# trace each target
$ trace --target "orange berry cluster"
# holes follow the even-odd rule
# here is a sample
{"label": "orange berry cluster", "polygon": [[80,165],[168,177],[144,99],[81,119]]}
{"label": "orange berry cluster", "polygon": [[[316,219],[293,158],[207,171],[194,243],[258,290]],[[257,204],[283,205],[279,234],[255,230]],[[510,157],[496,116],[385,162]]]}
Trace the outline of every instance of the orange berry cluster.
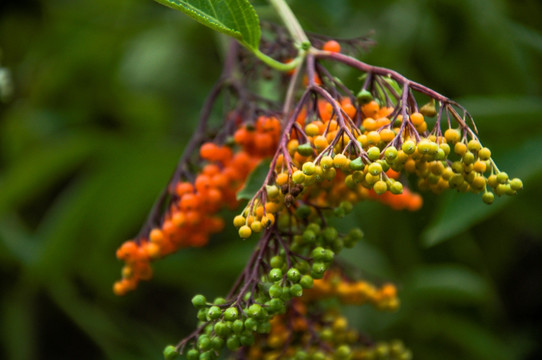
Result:
{"label": "orange berry cluster", "polygon": [[[117,250],[117,258],[126,262],[122,272],[122,279],[115,283],[113,288],[114,294],[121,295],[135,288],[140,280],[148,280],[152,277],[151,261],[172,253],[182,248],[203,246],[207,244],[210,235],[221,231],[224,226],[223,220],[215,214],[225,207],[233,209],[237,206],[236,193],[243,185],[249,174],[261,160],[274,152],[280,135],[280,124],[275,117],[259,116],[255,125],[243,125],[235,132],[234,141],[239,151],[235,152],[230,146],[221,146],[211,142],[204,143],[200,148],[200,156],[206,163],[193,182],[180,181],[173,185],[173,199],[159,226],[151,229],[147,237],[127,241]],[[269,223],[275,222],[271,213],[267,217]]]}
{"label": "orange berry cluster", "polygon": [[315,280],[313,288],[306,291],[302,299],[306,301],[313,301],[333,297],[338,298],[341,303],[352,305],[361,305],[369,303],[378,309],[392,311],[398,309],[399,303],[396,287],[390,283],[383,284],[380,288],[366,281],[361,280],[357,281],[348,281],[338,270],[327,272],[324,278]]}

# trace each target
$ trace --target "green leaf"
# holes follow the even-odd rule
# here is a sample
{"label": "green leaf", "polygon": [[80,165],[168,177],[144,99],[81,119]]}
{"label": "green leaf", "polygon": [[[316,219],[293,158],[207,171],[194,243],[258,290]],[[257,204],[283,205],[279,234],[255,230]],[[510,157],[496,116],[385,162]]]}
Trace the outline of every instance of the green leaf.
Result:
{"label": "green leaf", "polygon": [[491,294],[491,288],[485,279],[475,272],[462,265],[442,264],[444,265],[431,265],[420,267],[411,274],[405,284],[405,288],[417,299],[412,301],[421,302],[429,300],[449,303],[455,300],[462,304],[466,302],[482,302],[487,300]]}
{"label": "green leaf", "polygon": [[[452,193],[449,192],[436,210],[434,218],[424,231],[422,235],[422,242],[427,246],[432,246],[447,240],[489,217],[504,208],[507,203],[513,199],[513,197],[506,196],[499,198],[491,205],[487,205],[481,201],[480,195]],[[529,181],[538,175],[542,172],[542,157],[532,155],[539,153],[541,138],[534,138],[530,141],[525,143],[516,149],[510,150],[507,156],[498,161],[500,170],[507,172],[512,177],[520,177],[524,182],[527,189],[530,186]],[[521,197],[521,190],[517,196]]]}
{"label": "green leaf", "polygon": [[242,44],[251,49],[258,49],[261,34],[259,23],[259,19],[255,10],[248,0],[155,0],[164,5],[183,12],[197,21],[212,29],[229,35],[239,40]]}
{"label": "green leaf", "polygon": [[244,186],[237,194],[237,200],[241,200],[244,199],[249,200],[253,198],[256,193],[262,186],[269,171],[270,164],[270,160],[262,160],[259,164],[251,173],[246,181]]}

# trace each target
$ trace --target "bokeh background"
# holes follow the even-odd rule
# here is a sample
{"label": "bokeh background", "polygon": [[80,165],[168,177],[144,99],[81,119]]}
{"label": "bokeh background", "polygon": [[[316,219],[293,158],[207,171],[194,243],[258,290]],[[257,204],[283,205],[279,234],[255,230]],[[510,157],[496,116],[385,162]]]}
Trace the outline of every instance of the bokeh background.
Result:
{"label": "bokeh background", "polygon": [[[238,241],[231,227],[204,249],[186,250],[155,265],[155,278],[124,298],[115,298],[110,289],[122,266],[114,257],[116,246],[136,233],[152,204],[172,172],[197,120],[199,108],[221,69],[221,38],[185,16],[149,0],[3,0],[0,4],[0,66],[10,71],[14,92],[0,103],[0,358],[13,360],[56,359],[160,359],[162,348],[186,335],[195,324],[195,312],[188,303],[195,292],[211,297],[225,293],[251,251],[251,243]],[[442,0],[351,1],[296,0],[291,5],[307,30],[339,38],[371,34],[377,43],[369,52],[356,54],[369,63],[390,67],[463,103],[475,117],[485,145],[489,146],[501,168],[524,179],[525,190],[513,199],[499,198],[493,206],[485,206],[477,196],[447,194],[438,197],[426,194],[424,208],[417,213],[394,212],[378,204],[361,204],[344,222],[359,222],[367,238],[343,257],[362,269],[362,274],[373,281],[391,280],[398,284],[403,307],[396,314],[381,314],[368,309],[346,308],[352,323],[378,339],[402,339],[414,351],[415,359],[542,359],[542,207],[542,124],[542,3],[537,0]],[[255,2],[261,17],[275,19],[263,0]]]}

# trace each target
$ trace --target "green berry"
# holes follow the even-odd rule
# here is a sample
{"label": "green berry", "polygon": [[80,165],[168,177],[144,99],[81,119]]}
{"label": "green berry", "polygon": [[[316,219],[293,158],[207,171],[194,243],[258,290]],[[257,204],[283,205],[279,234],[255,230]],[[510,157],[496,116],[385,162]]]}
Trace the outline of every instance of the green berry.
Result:
{"label": "green berry", "polygon": [[413,154],[416,150],[416,144],[411,140],[407,140],[402,144],[402,148],[403,152],[409,155]]}
{"label": "green berry", "polygon": [[282,295],[282,289],[279,285],[275,284],[269,288],[269,296],[272,298],[280,298]]}
{"label": "green berry", "polygon": [[497,174],[497,182],[500,184],[506,184],[508,182],[509,178],[507,173],[505,172],[501,172]]}
{"label": "green berry", "polygon": [[309,275],[303,275],[300,280],[299,284],[305,289],[309,289],[313,287],[313,278]]}
{"label": "green berry", "polygon": [[300,280],[301,276],[301,275],[298,269],[294,268],[290,268],[287,273],[287,279],[292,282],[295,283],[296,283]]}
{"label": "green berry", "polygon": [[203,334],[205,335],[200,335],[197,341],[198,347],[201,351],[206,351],[211,349],[212,345],[211,340],[208,335]]}
{"label": "green berry", "polygon": [[297,147],[297,151],[300,155],[305,156],[309,156],[313,154],[313,149],[310,143],[307,142],[307,143],[302,144]]}
{"label": "green berry", "polygon": [[343,201],[338,205],[344,210],[345,214],[346,214],[350,213],[353,209],[353,206],[351,202],[347,201]]}
{"label": "green berry", "polygon": [[252,317],[250,318],[258,317],[261,315],[262,309],[260,305],[258,304],[253,304],[251,305],[250,305],[247,311],[248,316]]}
{"label": "green berry", "polygon": [[308,176],[315,174],[316,168],[314,164],[315,163],[308,161],[310,162],[305,162],[302,167],[302,173],[305,175],[310,175]]}
{"label": "green berry", "polygon": [[213,337],[211,341],[212,345],[211,345],[214,350],[219,351],[224,347],[224,339],[223,339],[220,337]]}
{"label": "green berry", "polygon": [[205,306],[206,306],[206,301],[207,303],[205,296],[198,294],[199,295],[195,295],[192,299],[192,303],[195,308],[201,308]]}
{"label": "green berry", "polygon": [[234,335],[227,339],[226,344],[227,348],[231,351],[234,351],[238,349],[241,345],[239,339],[239,337],[235,335]]}
{"label": "green berry", "polygon": [[208,318],[212,320],[217,319],[222,315],[222,312],[218,306],[211,306],[208,311],[207,314]]}
{"label": "green berry", "polygon": [[382,180],[378,180],[373,186],[374,191],[379,195],[384,194],[387,190],[388,188],[386,182]]}
{"label": "green berry", "polygon": [[244,326],[245,330],[254,331],[256,330],[258,325],[258,321],[251,317],[252,318],[247,318],[244,323]]}
{"label": "green berry", "polygon": [[373,100],[373,96],[372,95],[368,90],[364,89],[362,89],[356,96],[358,100],[361,104],[365,104],[368,103]]}
{"label": "green berry", "polygon": [[478,152],[478,156],[480,159],[481,160],[485,161],[490,159],[491,157],[491,152],[489,148],[485,147],[482,147]]}
{"label": "green berry", "polygon": [[295,184],[303,184],[303,181],[304,183],[306,177],[303,171],[297,170],[292,175],[292,179]]}
{"label": "green berry", "polygon": [[216,335],[223,337],[228,336],[231,331],[231,330],[225,322],[218,322],[214,325],[213,329]]}
{"label": "green berry", "polygon": [[403,186],[401,182],[397,181],[396,181],[391,184],[390,189],[389,189],[392,194],[401,194],[403,191]]}
{"label": "green berry", "polygon": [[510,180],[510,186],[512,190],[517,191],[522,189],[523,188],[523,184],[521,179],[517,178],[513,178],[515,179]]}
{"label": "green berry", "polygon": [[321,279],[323,276],[327,268],[325,264],[321,262],[315,262],[312,267],[311,274],[312,277],[316,279]]}
{"label": "green berry", "polygon": [[239,314],[237,308],[233,307],[230,307],[224,311],[224,319],[228,321],[233,321],[237,319]]}
{"label": "green berry", "polygon": [[291,286],[289,290],[289,294],[293,297],[300,297],[303,293],[303,287],[299,284],[295,284]]}
{"label": "green berry", "polygon": [[326,249],[325,249],[322,247],[316,247],[312,252],[311,254],[314,261],[323,261],[326,255]]}
{"label": "green berry", "polygon": [[187,360],[198,360],[200,355],[198,350],[196,349],[190,349],[186,354],[186,356]]}
{"label": "green berry", "polygon": [[237,319],[232,324],[232,331],[236,334],[240,334],[244,329],[244,324],[243,320]]}
{"label": "green berry", "polygon": [[363,162],[361,157],[359,157],[355,159],[351,161],[350,161],[349,165],[350,169],[355,171],[358,170],[362,170],[364,167],[365,166]]}
{"label": "green berry", "polygon": [[372,161],[375,161],[379,159],[380,155],[380,150],[378,147],[372,146],[374,147],[369,148],[367,152],[367,154],[368,158]]}
{"label": "green berry", "polygon": [[383,170],[382,166],[380,163],[376,162],[372,163],[368,166],[368,171],[371,175],[376,176],[380,174]]}
{"label": "green berry", "polygon": [[384,154],[387,161],[392,161],[396,159],[398,154],[398,153],[397,149],[393,146],[389,146],[385,151],[385,153]]}
{"label": "green berry", "polygon": [[483,199],[484,203],[488,204],[488,205],[493,203],[494,201],[494,194],[491,192],[485,192],[482,196],[482,201]]}
{"label": "green berry", "polygon": [[281,270],[277,268],[273,268],[269,273],[269,279],[272,281],[279,281],[282,279],[283,275]]}
{"label": "green berry", "polygon": [[[338,231],[333,227],[327,227],[323,232],[323,236],[326,241],[330,242],[334,240],[338,237]],[[350,205],[352,204],[350,203],[349,203]]]}
{"label": "green berry", "polygon": [[282,257],[278,255],[274,256],[270,259],[270,264],[272,268],[280,268],[282,267],[284,262]]}
{"label": "green berry", "polygon": [[164,359],[168,360],[172,360],[176,359],[179,355],[179,354],[175,346],[171,345],[169,345],[165,347],[163,351]]}

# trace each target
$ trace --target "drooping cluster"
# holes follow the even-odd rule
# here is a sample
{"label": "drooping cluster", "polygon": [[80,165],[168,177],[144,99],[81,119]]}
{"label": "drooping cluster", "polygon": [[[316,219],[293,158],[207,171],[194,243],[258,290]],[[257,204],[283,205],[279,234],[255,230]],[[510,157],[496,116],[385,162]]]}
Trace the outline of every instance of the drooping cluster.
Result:
{"label": "drooping cluster", "polygon": [[[399,306],[396,286],[390,283],[377,286],[365,280],[352,279],[335,258],[343,249],[353,247],[364,235],[357,227],[344,234],[333,226],[333,218],[347,215],[358,201],[376,200],[396,210],[418,210],[424,201],[416,191],[430,190],[436,193],[449,189],[482,194],[483,201],[490,204],[496,195],[513,195],[524,186],[519,178],[511,179],[497,168],[490,151],[480,143],[474,123],[472,129],[466,123],[473,118],[459,104],[390,70],[370,66],[340,53],[340,44],[327,42],[322,49],[308,48],[299,68],[284,77],[290,84],[281,89],[287,95],[283,105],[264,99],[265,109],[256,104],[263,99],[239,88],[244,84],[235,83],[235,91],[239,96],[236,110],[248,112],[250,116],[227,116],[221,130],[211,136],[202,131],[195,138],[213,139],[202,144],[198,139],[199,157],[188,166],[184,158],[167,189],[165,200],[136,238],[123,244],[116,256],[126,262],[121,279],[113,287],[119,295],[135,288],[138,282],[152,277],[150,261],[190,246],[206,245],[210,236],[225,226],[218,212],[225,208],[234,209],[241,205],[238,197],[249,200],[232,222],[243,240],[260,233],[253,254],[228,295],[209,301],[201,294],[191,300],[197,310],[198,328],[175,346],[167,346],[163,354],[168,360],[183,354],[188,359],[218,359],[226,348],[239,359],[411,359],[411,353],[398,341],[377,344],[367,335],[349,328],[338,307],[325,304],[372,305],[378,310],[393,311]],[[359,91],[349,89],[326,69],[320,60],[330,60],[361,71]],[[429,102],[419,108],[414,91],[430,98]],[[226,77],[221,85],[235,81]],[[409,190],[408,183],[414,184],[415,190]]]}

